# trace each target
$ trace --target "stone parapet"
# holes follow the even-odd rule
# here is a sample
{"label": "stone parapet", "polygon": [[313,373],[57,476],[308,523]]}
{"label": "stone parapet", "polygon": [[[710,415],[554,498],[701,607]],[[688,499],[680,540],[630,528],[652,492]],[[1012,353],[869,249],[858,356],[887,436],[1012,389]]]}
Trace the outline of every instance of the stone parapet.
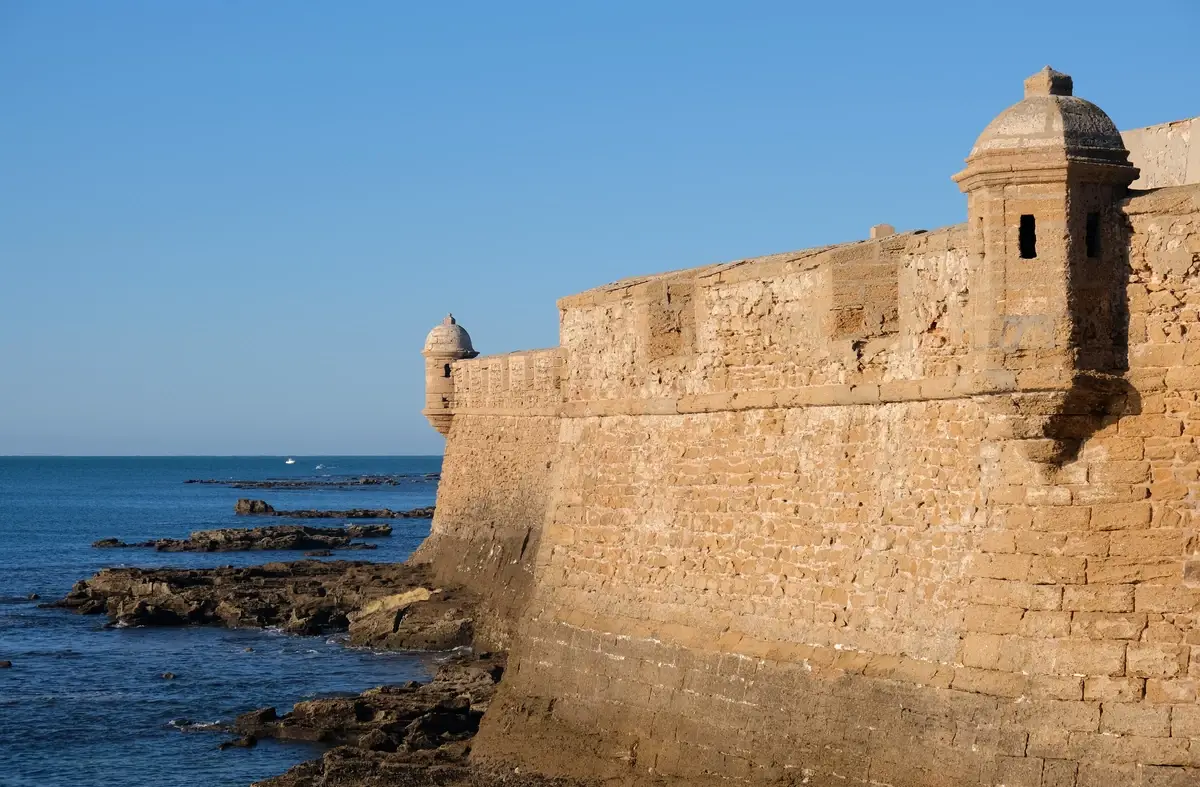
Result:
{"label": "stone parapet", "polygon": [[965,313],[968,257],[964,225],[931,232],[912,232],[839,246],[770,256],[633,281],[560,300],[562,345],[567,356],[563,395],[569,411],[578,402],[662,400],[839,386],[847,390],[960,375],[969,371],[970,341]]}
{"label": "stone parapet", "polygon": [[563,373],[563,352],[557,348],[484,356],[455,362],[452,366],[455,393],[453,407],[455,413],[468,412],[475,414],[502,413],[513,415],[556,414],[561,400],[561,380]]}
{"label": "stone parapet", "polygon": [[1151,189],[1200,183],[1200,118],[1190,118],[1123,132],[1123,137],[1131,155],[1131,161],[1141,169],[1141,175],[1131,186],[1136,189]]}

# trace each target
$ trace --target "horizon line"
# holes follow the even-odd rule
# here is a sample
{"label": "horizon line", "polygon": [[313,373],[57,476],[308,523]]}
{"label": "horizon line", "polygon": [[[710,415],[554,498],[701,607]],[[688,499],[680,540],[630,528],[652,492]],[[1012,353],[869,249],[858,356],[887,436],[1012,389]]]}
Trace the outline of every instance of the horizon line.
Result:
{"label": "horizon line", "polygon": [[353,458],[358,457],[383,458],[417,458],[444,457],[444,454],[338,454],[334,453],[318,454],[65,454],[43,453],[22,453],[18,454],[0,454],[0,459],[19,458],[278,458],[318,458],[341,457]]}

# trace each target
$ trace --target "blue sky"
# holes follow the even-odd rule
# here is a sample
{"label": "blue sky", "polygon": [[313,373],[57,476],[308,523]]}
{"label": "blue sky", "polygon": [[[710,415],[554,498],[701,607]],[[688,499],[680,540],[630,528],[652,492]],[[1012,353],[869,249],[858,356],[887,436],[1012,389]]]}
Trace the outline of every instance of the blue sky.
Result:
{"label": "blue sky", "polygon": [[1048,63],[1075,76],[1076,93],[1103,106],[1123,129],[1200,114],[1200,48],[1188,44],[1200,20],[1196,0],[1070,3],[858,2],[813,5],[793,2],[415,3],[393,2],[0,2],[0,454],[440,454],[443,441],[421,418],[423,336],[450,309],[486,353],[556,344],[556,298],[619,278],[864,237],[871,223],[930,228],[962,221],[966,203],[950,179],[985,123],[1021,96],[1021,79]]}

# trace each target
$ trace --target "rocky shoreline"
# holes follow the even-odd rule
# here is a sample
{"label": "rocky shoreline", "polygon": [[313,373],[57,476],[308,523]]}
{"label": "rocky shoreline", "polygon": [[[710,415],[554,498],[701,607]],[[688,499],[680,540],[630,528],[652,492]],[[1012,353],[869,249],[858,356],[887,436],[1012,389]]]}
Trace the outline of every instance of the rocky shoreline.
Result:
{"label": "rocky shoreline", "polygon": [[251,747],[264,738],[326,743],[333,747],[319,759],[305,762],[281,775],[258,783],[263,787],[367,787],[435,785],[446,787],[575,787],[581,783],[482,768],[469,761],[471,741],[505,671],[505,654],[472,653],[477,598],[458,588],[435,587],[424,566],[346,561],[298,561],[243,568],[187,569],[110,568],[77,583],[64,599],[41,605],[107,617],[114,626],[213,625],[231,627],[279,628],[292,634],[321,635],[346,631],[350,644],[386,649],[450,652],[432,680],[371,688],[354,697],[323,698],[297,703],[291,712],[279,716],[275,708],[262,708],[241,714],[232,726],[239,737],[218,748]]}
{"label": "rocky shoreline", "polygon": [[292,712],[279,717],[274,708],[263,708],[240,715],[233,726],[238,735],[235,746],[268,738],[336,744],[320,758],[301,763],[284,774],[255,783],[254,787],[523,787],[594,787],[591,783],[550,778],[504,769],[482,767],[470,760],[471,742],[498,688],[505,666],[504,654],[458,654],[444,661],[431,682],[384,686],[365,691],[356,697],[320,699],[297,703]]}
{"label": "rocky shoreline", "polygon": [[305,519],[314,518],[363,519],[422,519],[433,518],[435,506],[420,507],[408,510],[374,509],[319,510],[313,509],[291,510],[277,510],[265,501],[243,498],[236,502],[234,512],[238,515],[270,516]]}
{"label": "rocky shoreline", "polygon": [[315,741],[338,745],[319,760],[302,763],[285,774],[262,783],[274,787],[315,787],[344,779],[347,772],[357,775],[369,770],[372,779],[395,783],[388,772],[408,770],[410,776],[463,778],[469,771],[466,762],[471,740],[493,696],[504,669],[504,657],[485,654],[479,657],[458,656],[441,665],[431,682],[378,687],[351,698],[318,699],[297,704],[291,712],[279,717],[274,708],[264,708],[238,716],[234,728],[243,738]]}
{"label": "rocky shoreline", "polygon": [[394,649],[447,650],[472,644],[474,599],[464,591],[434,587],[424,569],[418,566],[350,561],[296,561],[243,568],[185,569],[155,569],[123,568],[105,569],[89,579],[78,582],[65,598],[43,606],[63,608],[82,614],[105,614],[113,626],[146,626],[218,625],[233,628],[278,628],[290,633],[312,635],[348,632],[350,644]]}
{"label": "rocky shoreline", "polygon": [[304,550],[315,551],[376,549],[375,545],[353,542],[353,538],[373,538],[389,536],[392,532],[391,526],[384,524],[359,524],[338,528],[326,528],[295,525],[282,525],[243,529],[227,528],[192,532],[186,539],[165,538],[129,543],[113,538],[102,539],[91,544],[95,548],[149,548],[166,552],[219,552],[273,550]]}

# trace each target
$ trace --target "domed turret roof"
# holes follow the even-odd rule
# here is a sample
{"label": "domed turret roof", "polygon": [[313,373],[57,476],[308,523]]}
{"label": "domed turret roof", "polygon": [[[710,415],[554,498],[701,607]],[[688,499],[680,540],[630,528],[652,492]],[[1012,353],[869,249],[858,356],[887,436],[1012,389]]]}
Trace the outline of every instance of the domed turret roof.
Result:
{"label": "domed turret roof", "polygon": [[970,191],[990,183],[1027,183],[1065,180],[1069,169],[1084,174],[1089,182],[1128,186],[1138,175],[1138,170],[1128,162],[1129,155],[1119,131],[1109,116],[1094,104],[1074,96],[1072,77],[1047,67],[1025,80],[1025,98],[996,117],[979,136],[966,161],[967,167],[953,177],[963,191]]}
{"label": "domed turret roof", "polygon": [[978,138],[968,158],[968,162],[983,156],[1020,152],[1035,154],[1064,154],[1067,159],[1122,164],[1127,162],[1128,155],[1119,131],[1109,116],[1096,105],[1073,95],[1073,81],[1071,77],[1047,67],[1025,80],[1025,99],[1007,109],[992,121]]}
{"label": "domed turret roof", "polygon": [[477,354],[472,345],[471,339],[467,331],[455,321],[451,313],[438,325],[431,330],[426,339],[423,352],[426,354],[451,355],[462,357],[473,357]]}

